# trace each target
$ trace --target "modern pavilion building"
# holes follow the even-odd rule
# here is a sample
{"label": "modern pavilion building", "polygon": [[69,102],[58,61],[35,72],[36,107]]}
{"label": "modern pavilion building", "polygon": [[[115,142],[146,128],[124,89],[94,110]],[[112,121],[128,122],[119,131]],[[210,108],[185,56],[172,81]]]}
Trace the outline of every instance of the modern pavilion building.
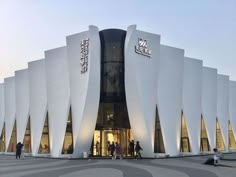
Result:
{"label": "modern pavilion building", "polygon": [[44,59],[29,62],[27,69],[16,71],[14,77],[5,78],[4,83],[0,83],[0,153],[9,154],[16,152],[16,142],[23,142],[26,152],[34,156],[45,155],[56,157],[70,156],[76,158],[88,153],[92,156],[109,156],[108,144],[114,142],[119,142],[122,147],[124,156],[129,156],[128,145],[131,140],[139,141],[143,149],[143,157],[155,157],[159,155],[167,155],[174,156],[185,154],[197,154],[210,152],[216,147],[222,151],[228,152],[236,150],[236,82],[229,80],[229,76],[218,74],[216,69],[204,67],[201,60],[185,57],[184,50],[160,44],[160,35],[137,30],[135,25],[128,27],[127,31],[116,29],[109,29],[100,31],[94,26],[89,26],[89,30],[66,37],[66,46],[46,51]]}

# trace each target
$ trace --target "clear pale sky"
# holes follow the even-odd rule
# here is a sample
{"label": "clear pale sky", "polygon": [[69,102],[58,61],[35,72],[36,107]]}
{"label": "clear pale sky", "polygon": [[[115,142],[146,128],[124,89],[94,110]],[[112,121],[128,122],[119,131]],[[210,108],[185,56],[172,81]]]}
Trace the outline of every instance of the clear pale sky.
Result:
{"label": "clear pale sky", "polygon": [[128,25],[137,24],[137,29],[161,35],[161,44],[185,49],[185,56],[203,60],[203,65],[208,67],[217,68],[219,74],[229,75],[231,80],[236,80],[236,0],[0,0],[0,82],[3,82],[4,78],[14,76],[15,71],[27,68],[28,62],[44,58],[44,51],[66,45],[65,37],[69,35],[87,30],[89,25],[93,25],[98,26],[100,30],[108,28],[118,28],[126,30]]}

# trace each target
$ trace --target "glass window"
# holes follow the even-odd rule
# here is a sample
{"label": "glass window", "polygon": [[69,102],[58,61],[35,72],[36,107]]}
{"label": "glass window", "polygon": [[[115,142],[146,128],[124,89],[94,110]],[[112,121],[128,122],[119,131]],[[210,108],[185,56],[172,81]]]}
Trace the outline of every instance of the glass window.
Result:
{"label": "glass window", "polygon": [[118,96],[124,94],[124,78],[123,74],[124,74],[123,68],[123,64],[121,63],[104,63],[103,67],[104,65],[102,76],[102,91],[103,91],[105,95],[112,96]]}
{"label": "glass window", "polygon": [[154,153],[165,153],[164,143],[162,133],[160,121],[159,116],[158,110],[156,107],[156,113],[155,128],[155,132],[154,147]]}
{"label": "glass window", "polygon": [[5,152],[5,123],[4,123],[1,134],[0,139],[0,152]]}
{"label": "glass window", "polygon": [[50,153],[49,137],[49,131],[48,116],[48,112],[45,120],[45,124],[44,125],[42,134],[41,139],[40,145],[38,153]]}
{"label": "glass window", "polygon": [[16,121],[15,121],[12,131],[12,132],[10,140],[8,147],[7,153],[8,152],[16,152],[17,137],[16,126]]}
{"label": "glass window", "polygon": [[180,148],[180,152],[191,152],[190,144],[189,139],[187,127],[185,120],[184,114],[182,111],[181,122],[181,135]]}
{"label": "glass window", "polygon": [[74,149],[73,144],[73,139],[72,124],[72,118],[71,107],[70,109],[67,122],[66,131],[65,133],[63,146],[62,150],[62,154],[72,154]]}
{"label": "glass window", "polygon": [[236,142],[232,128],[231,123],[230,125],[230,121],[229,120],[228,126],[228,130],[229,144],[229,150],[236,150]]}
{"label": "glass window", "polygon": [[201,136],[200,151],[202,152],[206,151],[210,151],[210,147],[208,139],[207,132],[205,126],[204,120],[202,116],[201,117]]}
{"label": "glass window", "polygon": [[30,123],[30,119],[29,117],[27,124],[25,132],[24,141],[23,139],[24,148],[24,152],[29,153],[31,152],[31,138]]}
{"label": "glass window", "polygon": [[221,151],[225,150],[225,147],[223,139],[221,132],[220,126],[217,118],[216,120],[216,148]]}

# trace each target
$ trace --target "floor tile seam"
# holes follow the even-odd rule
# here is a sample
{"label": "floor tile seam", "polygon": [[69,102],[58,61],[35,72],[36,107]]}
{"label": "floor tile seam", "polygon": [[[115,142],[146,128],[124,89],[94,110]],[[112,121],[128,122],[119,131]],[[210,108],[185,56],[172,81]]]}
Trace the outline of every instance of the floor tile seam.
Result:
{"label": "floor tile seam", "polygon": [[[78,173],[81,173],[82,170],[77,170],[79,171],[73,171],[73,172],[58,176],[61,177],[66,177],[77,176],[81,175]],[[119,173],[121,172],[121,175],[118,176],[119,177],[119,176],[122,177],[124,176],[123,171],[112,168],[112,171],[113,174],[112,175],[114,176],[114,170]],[[111,169],[111,168],[100,168],[102,169],[106,171],[107,173],[108,169]],[[99,169],[99,168],[95,168],[92,170],[96,170]],[[117,177],[117,174],[116,172],[115,176]],[[85,170],[87,170],[86,168]]]}
{"label": "floor tile seam", "polygon": [[[82,167],[82,168],[84,167],[90,169],[88,168],[92,168],[90,167],[96,165],[101,165],[101,166],[104,164],[92,163],[93,164],[79,165],[80,166],[76,165],[70,166],[59,168],[52,168],[45,170],[39,170],[35,171],[35,170],[33,171],[31,170],[30,174],[28,170],[27,174],[24,173],[22,174],[22,172],[19,173],[19,172],[8,174],[10,175],[6,174],[0,177],[19,177],[22,175],[26,176],[24,175],[28,175],[27,176],[31,174],[36,174],[42,172],[42,173],[45,172],[49,172],[63,169],[74,168],[78,169],[78,168]],[[107,165],[111,165],[115,167],[111,167],[115,169],[118,167],[114,166],[116,164],[109,164]],[[16,175],[14,176],[11,175]],[[126,167],[125,165],[124,167]]]}
{"label": "floor tile seam", "polygon": [[[153,176],[154,177],[157,175],[155,174],[161,175],[165,175],[167,173],[171,173],[169,172],[176,173],[178,174],[177,176],[179,177],[183,176],[184,177],[190,177],[184,173],[178,172],[180,171],[172,170],[172,169],[170,170],[166,168],[158,167],[147,166],[147,165],[136,164],[123,160],[122,159],[122,164],[116,163],[116,165],[124,165],[134,167],[149,171]],[[111,164],[107,162],[106,163],[102,162],[101,164]],[[174,174],[173,177],[176,177],[176,175],[177,174]],[[121,162],[118,160],[117,160],[117,161]]]}
{"label": "floor tile seam", "polygon": [[[21,177],[23,175],[28,175],[36,173],[44,172],[53,171],[51,170],[66,169],[76,167],[86,166],[89,165],[93,165],[97,163],[95,162],[96,163],[88,164],[76,165],[66,166],[60,167],[48,168],[38,169],[34,170],[36,169],[31,169],[27,171],[21,172],[17,171],[19,172],[10,173],[3,175],[0,176],[3,177]],[[26,172],[31,172],[27,174],[26,173]]]}
{"label": "floor tile seam", "polygon": [[[178,163],[174,163],[174,165],[172,161],[172,164],[168,164],[158,163],[154,161],[151,162],[158,165],[166,165],[172,167],[170,166],[177,167],[186,168],[190,168],[198,170],[208,171],[215,174],[216,176],[224,174],[220,172],[225,171],[221,169],[220,169],[217,167],[212,166],[203,164],[197,164],[195,163],[191,164],[191,166],[189,166],[190,164],[190,162],[186,163],[188,164],[181,164],[181,165]],[[229,170],[228,168],[227,171]],[[220,177],[222,176],[219,176]]]}
{"label": "floor tile seam", "polygon": [[[14,170],[24,170],[30,168],[43,168],[48,167],[46,168],[50,167],[49,168],[53,166],[63,165],[67,163],[65,162],[59,162],[55,163],[57,162],[52,163],[48,162],[50,163],[43,164],[39,164],[35,163],[31,165],[27,164],[28,165],[24,165],[14,166]],[[8,167],[6,167],[3,169],[2,170],[0,168],[0,171],[3,171],[1,172],[12,170],[12,166]]]}

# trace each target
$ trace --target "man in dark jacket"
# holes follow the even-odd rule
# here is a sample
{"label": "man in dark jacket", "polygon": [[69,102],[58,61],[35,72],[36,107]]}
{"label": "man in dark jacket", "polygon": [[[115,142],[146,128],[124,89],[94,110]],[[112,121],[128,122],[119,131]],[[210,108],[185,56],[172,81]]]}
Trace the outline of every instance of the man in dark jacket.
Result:
{"label": "man in dark jacket", "polygon": [[16,160],[19,156],[19,160],[20,158],[23,144],[20,143],[22,142],[18,142],[16,146]]}
{"label": "man in dark jacket", "polygon": [[139,143],[139,141],[137,141],[135,148],[136,156],[137,160],[138,158],[142,159],[141,152],[139,151],[143,150]]}

